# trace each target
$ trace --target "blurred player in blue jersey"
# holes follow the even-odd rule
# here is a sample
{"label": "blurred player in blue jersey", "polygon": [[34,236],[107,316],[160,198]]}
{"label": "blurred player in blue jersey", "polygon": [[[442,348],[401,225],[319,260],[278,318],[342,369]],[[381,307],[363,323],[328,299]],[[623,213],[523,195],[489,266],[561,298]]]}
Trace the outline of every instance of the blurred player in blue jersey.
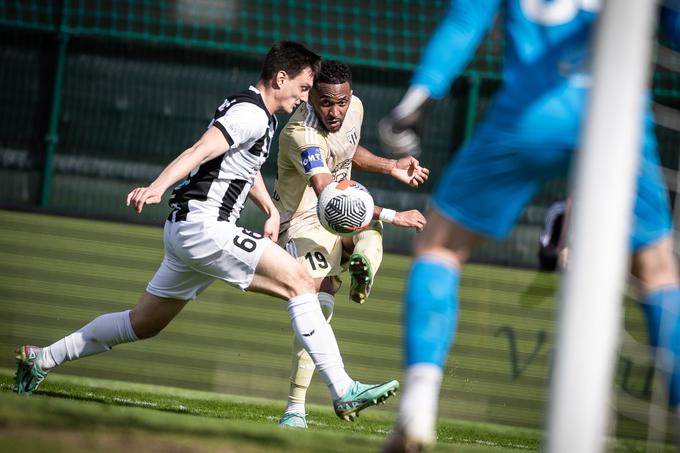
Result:
{"label": "blurred player in blue jersey", "polygon": [[[453,80],[460,74],[501,8],[506,36],[502,85],[470,142],[457,152],[439,180],[427,225],[416,244],[405,297],[405,388],[395,429],[384,451],[420,451],[434,442],[437,403],[443,368],[456,331],[458,312],[457,293],[461,269],[473,249],[485,236],[505,238],[526,203],[546,181],[568,172],[572,149],[576,147],[590,84],[588,68],[589,41],[601,4],[600,0],[454,0],[427,47],[409,88],[399,105],[378,125],[384,149],[394,155],[418,154],[420,150],[419,127],[427,104],[446,95]],[[671,225],[667,196],[660,171],[651,113],[646,112],[631,243],[634,255],[632,269],[640,284],[640,297],[648,322],[650,343],[671,353],[666,374],[670,382],[670,405],[677,406],[680,399],[680,323],[676,312],[680,305],[680,289],[677,268],[672,252]],[[678,13],[665,7],[661,9],[661,25],[674,41],[679,42]],[[660,328],[663,313],[664,329]]]}

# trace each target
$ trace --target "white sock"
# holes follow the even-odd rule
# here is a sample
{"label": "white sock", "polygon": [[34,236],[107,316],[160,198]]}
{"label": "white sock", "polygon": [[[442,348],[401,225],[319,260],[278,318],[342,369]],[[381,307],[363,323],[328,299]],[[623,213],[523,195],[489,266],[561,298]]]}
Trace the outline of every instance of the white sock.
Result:
{"label": "white sock", "polygon": [[139,339],[133,331],[130,320],[130,310],[122,312],[111,313],[100,316],[78,330],[47,347],[43,349],[42,359],[38,364],[44,371],[49,371],[67,360],[72,360],[107,351],[117,344],[138,341]]}
{"label": "white sock", "polygon": [[398,419],[398,424],[404,431],[408,438],[430,443],[435,440],[439,393],[442,381],[443,371],[439,366],[429,363],[418,363],[406,369],[404,390],[400,402],[400,407]]}
{"label": "white sock", "polygon": [[318,297],[319,303],[323,314],[327,321],[330,322],[332,318],[334,307],[335,300],[333,295],[325,292],[319,292]]}
{"label": "white sock", "polygon": [[288,403],[284,413],[290,413],[294,412],[301,413],[305,414],[305,404],[288,401]]}
{"label": "white sock", "polygon": [[287,306],[294,333],[314,362],[318,371],[328,387],[334,400],[344,395],[352,380],[344,370],[344,366],[332,328],[326,321],[320,307],[316,294],[311,293],[300,295],[290,299]]}

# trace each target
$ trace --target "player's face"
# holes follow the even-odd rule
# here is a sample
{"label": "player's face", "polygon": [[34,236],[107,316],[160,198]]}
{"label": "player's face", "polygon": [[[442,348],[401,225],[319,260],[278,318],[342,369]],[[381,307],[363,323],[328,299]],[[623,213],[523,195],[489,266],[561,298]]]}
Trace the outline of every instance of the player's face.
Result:
{"label": "player's face", "polygon": [[279,102],[281,107],[281,110],[291,114],[301,102],[307,102],[309,98],[309,93],[312,87],[313,81],[313,73],[310,68],[306,68],[295,77],[291,78],[286,75],[283,81],[280,85],[281,89],[280,98]]}
{"label": "player's face", "polygon": [[331,132],[336,132],[341,128],[350,104],[352,95],[352,91],[348,82],[340,84],[336,84],[318,83],[316,87],[312,91],[311,102],[318,116],[327,130]]}

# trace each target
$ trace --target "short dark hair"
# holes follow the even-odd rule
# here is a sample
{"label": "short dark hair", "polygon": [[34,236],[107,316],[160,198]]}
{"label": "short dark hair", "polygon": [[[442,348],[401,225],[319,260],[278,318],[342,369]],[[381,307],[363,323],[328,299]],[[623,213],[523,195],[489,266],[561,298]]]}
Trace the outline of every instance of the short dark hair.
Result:
{"label": "short dark hair", "polygon": [[341,84],[347,82],[351,87],[352,81],[352,73],[350,67],[346,64],[336,60],[323,60],[321,63],[321,68],[314,80],[315,87],[318,83],[335,84]]}
{"label": "short dark hair", "polygon": [[263,65],[260,77],[261,80],[268,81],[272,79],[278,71],[284,70],[291,78],[298,76],[305,68],[310,67],[315,77],[319,70],[321,57],[308,49],[302,44],[292,41],[280,41],[273,44],[266,56]]}

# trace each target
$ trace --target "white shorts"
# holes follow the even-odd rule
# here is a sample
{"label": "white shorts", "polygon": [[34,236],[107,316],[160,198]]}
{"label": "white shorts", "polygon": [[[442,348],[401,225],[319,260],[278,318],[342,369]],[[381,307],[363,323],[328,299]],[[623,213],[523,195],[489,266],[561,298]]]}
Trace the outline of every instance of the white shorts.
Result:
{"label": "white shorts", "polygon": [[155,296],[185,300],[193,300],[215,280],[219,279],[245,290],[250,286],[258,263],[265,249],[272,241],[261,234],[238,226],[233,223],[220,221],[206,222],[166,221],[164,228],[164,241],[165,255],[159,269],[147,286],[147,291]]}

